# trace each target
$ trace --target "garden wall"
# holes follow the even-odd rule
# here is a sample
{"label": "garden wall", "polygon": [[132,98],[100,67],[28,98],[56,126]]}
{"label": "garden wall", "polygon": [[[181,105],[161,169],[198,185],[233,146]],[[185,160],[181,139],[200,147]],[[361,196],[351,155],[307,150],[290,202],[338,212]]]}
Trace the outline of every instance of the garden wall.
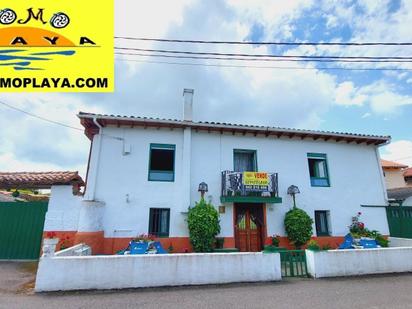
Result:
{"label": "garden wall", "polygon": [[389,237],[389,247],[412,247],[412,239],[405,238]]}
{"label": "garden wall", "polygon": [[47,257],[40,259],[36,280],[35,292],[66,290],[101,289],[115,289],[144,287],[215,284],[238,282],[249,282],[281,280],[280,254],[276,253],[271,254],[253,253],[192,253],[186,254],[147,255],[81,256]]}
{"label": "garden wall", "polygon": [[307,264],[309,274],[315,278],[329,277],[350,276],[373,274],[387,273],[408,272],[412,272],[412,247],[396,248],[360,249],[340,250],[316,251],[306,250]]}

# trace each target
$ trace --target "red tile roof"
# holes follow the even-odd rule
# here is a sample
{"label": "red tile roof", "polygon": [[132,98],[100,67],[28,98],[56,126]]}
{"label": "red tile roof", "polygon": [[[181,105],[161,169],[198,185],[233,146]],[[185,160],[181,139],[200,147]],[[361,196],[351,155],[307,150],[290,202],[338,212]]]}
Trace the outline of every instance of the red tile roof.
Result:
{"label": "red tile roof", "polygon": [[404,171],[404,172],[403,176],[406,177],[412,177],[412,167],[407,169]]}
{"label": "red tile roof", "polygon": [[63,171],[59,172],[0,172],[0,188],[4,189],[13,188],[33,188],[31,189],[40,188],[49,188],[53,185],[71,185],[84,186],[84,182],[80,175],[79,175],[77,171],[73,172],[67,171]]}
{"label": "red tile roof", "polygon": [[408,166],[406,165],[391,161],[381,159],[381,166],[385,168],[397,168],[401,169],[403,168],[407,168]]}
{"label": "red tile roof", "polygon": [[261,126],[245,125],[226,123],[197,121],[189,121],[173,119],[165,119],[145,117],[113,115],[98,114],[79,112],[78,116],[85,130],[86,136],[90,139],[98,133],[99,129],[94,120],[102,127],[109,126],[127,126],[132,128],[137,127],[148,128],[146,127],[158,128],[163,127],[172,128],[185,128],[190,127],[196,131],[217,132],[222,134],[229,132],[233,134],[251,134],[255,136],[260,135],[275,137],[298,138],[304,139],[309,138],[315,140],[334,141],[338,142],[345,141],[348,143],[355,143],[359,144],[364,143],[368,145],[382,145],[390,142],[391,136],[383,136],[360,134],[310,130],[283,128],[277,127]]}

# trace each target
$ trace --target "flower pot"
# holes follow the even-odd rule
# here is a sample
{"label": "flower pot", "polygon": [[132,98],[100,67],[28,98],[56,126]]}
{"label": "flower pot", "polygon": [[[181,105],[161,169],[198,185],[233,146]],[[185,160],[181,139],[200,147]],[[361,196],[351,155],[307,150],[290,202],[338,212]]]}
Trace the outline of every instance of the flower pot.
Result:
{"label": "flower pot", "polygon": [[53,256],[56,250],[56,245],[58,244],[59,240],[58,238],[45,238],[43,241],[43,257]]}

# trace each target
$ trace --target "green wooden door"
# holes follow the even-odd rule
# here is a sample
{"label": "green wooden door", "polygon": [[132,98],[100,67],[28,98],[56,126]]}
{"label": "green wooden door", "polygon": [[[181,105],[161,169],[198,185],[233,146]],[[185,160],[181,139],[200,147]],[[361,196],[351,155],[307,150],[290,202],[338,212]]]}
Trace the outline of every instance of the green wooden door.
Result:
{"label": "green wooden door", "polygon": [[394,237],[407,238],[412,238],[412,207],[399,206],[391,206],[386,208],[387,218],[390,232],[390,236]]}
{"label": "green wooden door", "polygon": [[45,216],[47,209],[47,202],[2,202],[0,205],[0,259],[15,259],[34,260],[39,258],[43,231]]}

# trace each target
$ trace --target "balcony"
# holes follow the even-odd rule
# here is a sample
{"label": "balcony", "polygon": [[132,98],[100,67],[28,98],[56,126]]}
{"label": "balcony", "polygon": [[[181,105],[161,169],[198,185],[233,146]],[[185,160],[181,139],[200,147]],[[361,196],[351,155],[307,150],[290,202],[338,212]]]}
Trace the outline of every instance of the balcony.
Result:
{"label": "balcony", "polygon": [[281,203],[282,201],[278,194],[278,173],[256,172],[244,172],[222,171],[222,183],[221,202],[223,203],[227,202],[244,203]]}

